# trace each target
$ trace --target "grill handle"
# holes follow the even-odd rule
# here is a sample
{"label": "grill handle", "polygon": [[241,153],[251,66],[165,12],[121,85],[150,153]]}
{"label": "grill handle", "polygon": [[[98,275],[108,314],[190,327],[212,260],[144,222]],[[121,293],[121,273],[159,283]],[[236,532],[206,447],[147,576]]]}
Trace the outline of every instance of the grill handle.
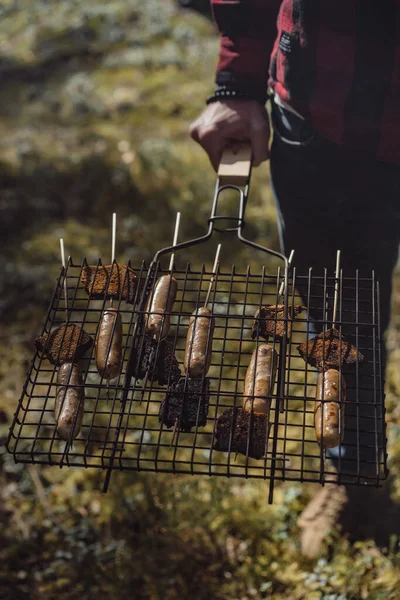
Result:
{"label": "grill handle", "polygon": [[[224,150],[221,157],[213,202],[210,217],[208,221],[208,230],[205,235],[159,250],[154,257],[149,269],[157,271],[157,265],[161,257],[168,253],[174,253],[192,246],[203,243],[210,239],[214,230],[221,233],[236,232],[239,240],[243,243],[255,249],[277,257],[284,262],[285,272],[285,283],[288,277],[289,263],[288,258],[278,252],[255,243],[243,237],[243,231],[245,224],[244,215],[248,197],[252,164],[252,151],[251,146],[248,142],[232,141]],[[220,193],[228,189],[236,191],[239,196],[239,214],[235,216],[218,215],[218,204]],[[223,226],[224,222],[233,225],[227,227]]]}
{"label": "grill handle", "polygon": [[221,185],[231,185],[243,187],[249,183],[250,179],[252,163],[252,152],[251,145],[246,142],[233,142],[225,148],[222,154],[218,170],[218,178]]}

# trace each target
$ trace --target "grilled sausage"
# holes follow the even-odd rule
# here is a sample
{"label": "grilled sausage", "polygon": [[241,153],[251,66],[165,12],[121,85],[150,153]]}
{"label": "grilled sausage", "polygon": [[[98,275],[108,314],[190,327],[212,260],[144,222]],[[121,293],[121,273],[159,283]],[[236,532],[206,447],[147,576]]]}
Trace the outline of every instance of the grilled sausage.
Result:
{"label": "grilled sausage", "polygon": [[118,376],[121,367],[122,357],[122,320],[117,308],[108,308],[103,314],[100,321],[95,343],[95,352],[96,366],[99,374],[107,379],[113,379]]}
{"label": "grilled sausage", "polygon": [[147,324],[147,329],[151,336],[160,339],[164,339],[168,334],[170,326],[170,314],[174,304],[177,291],[177,283],[175,279],[172,275],[164,275],[158,279],[153,293],[150,297],[146,309],[149,313]]}
{"label": "grilled sausage", "polygon": [[[339,445],[343,438],[344,426],[344,403],[346,396],[346,385],[344,377],[336,369],[330,369],[325,372],[319,374],[317,382],[316,400],[317,400],[314,416],[314,423],[316,435],[318,443],[322,443],[324,448],[333,448]],[[323,398],[324,402],[317,402]]]}
{"label": "grilled sausage", "polygon": [[253,408],[254,413],[261,413],[267,415],[269,414],[271,401],[270,397],[273,391],[277,365],[277,354],[273,347],[267,344],[261,344],[253,353],[245,377],[244,387],[243,408],[250,412]]}
{"label": "grilled sausage", "polygon": [[78,436],[82,423],[84,412],[84,400],[85,400],[82,376],[78,365],[74,363],[65,363],[58,369],[57,380],[57,388],[55,408],[55,413],[57,432],[58,436],[63,440],[70,441]]}
{"label": "grilled sausage", "polygon": [[195,310],[190,319],[188,331],[186,339],[186,344],[184,360],[184,367],[189,376],[195,378],[205,376],[207,373],[211,363],[212,353],[212,339],[214,328],[214,321],[211,310],[205,307],[202,307]]}

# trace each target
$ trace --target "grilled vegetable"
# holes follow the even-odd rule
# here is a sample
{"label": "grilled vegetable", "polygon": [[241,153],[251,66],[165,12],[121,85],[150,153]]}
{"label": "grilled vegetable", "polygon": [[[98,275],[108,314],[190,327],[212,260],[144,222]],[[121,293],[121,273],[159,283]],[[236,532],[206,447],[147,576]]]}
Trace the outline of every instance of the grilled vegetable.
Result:
{"label": "grilled vegetable", "polygon": [[90,297],[102,299],[105,298],[115,298],[126,301],[128,303],[133,304],[135,300],[137,285],[137,277],[132,269],[118,263],[105,266],[101,265],[93,266],[86,266],[82,268],[82,273],[80,279],[81,283]]}
{"label": "grilled vegetable", "polygon": [[288,317],[287,324],[285,322],[285,318],[286,314],[284,305],[268,305],[260,308],[255,314],[251,335],[254,340],[257,336],[257,335],[267,340],[271,337],[277,339],[283,339],[285,335],[285,324],[286,326],[286,337],[290,339],[292,327],[292,316],[293,314],[293,319],[304,311],[307,307],[297,305],[288,307],[287,313]]}
{"label": "grilled vegetable", "polygon": [[83,356],[93,345],[93,339],[86,331],[77,325],[71,324],[59,326],[48,334],[44,334],[35,339],[35,346],[38,350],[43,351],[44,354],[52,364],[61,365],[64,363],[69,363],[80,360]]}
{"label": "grilled vegetable", "polygon": [[[139,346],[136,350],[133,360],[134,370],[134,376],[138,379],[144,379],[147,373],[148,381],[158,381],[159,385],[174,384],[181,378],[181,373],[178,362],[174,353],[174,343],[167,339],[159,343],[151,338],[149,334],[145,333],[143,343],[143,348],[141,348],[142,342],[139,340]],[[156,364],[153,363],[155,355],[157,358]]]}
{"label": "grilled vegetable", "polygon": [[330,328],[325,333],[321,333],[297,347],[302,358],[312,366],[317,368],[319,371],[331,369],[339,369],[343,363],[349,364],[363,361],[363,355],[347,340],[346,336],[342,334],[335,328]]}
{"label": "grilled vegetable", "polygon": [[219,417],[217,421],[214,449],[220,451],[238,453],[257,459],[261,459],[265,454],[268,436],[269,425],[267,415],[260,413],[253,414],[245,409],[235,407],[225,410]]}
{"label": "grilled vegetable", "polygon": [[189,432],[195,426],[201,427],[206,426],[210,395],[210,383],[209,379],[187,379],[183,377],[169,389],[160,406],[159,421],[164,424],[167,428],[172,428],[175,424],[179,424],[179,430]]}

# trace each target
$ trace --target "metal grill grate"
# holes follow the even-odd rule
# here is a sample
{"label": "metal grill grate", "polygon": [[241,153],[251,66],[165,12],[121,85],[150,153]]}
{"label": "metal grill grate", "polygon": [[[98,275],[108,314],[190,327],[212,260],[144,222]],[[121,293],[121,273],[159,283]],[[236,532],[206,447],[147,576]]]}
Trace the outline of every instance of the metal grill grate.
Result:
{"label": "metal grill grate", "polygon": [[[85,390],[83,422],[77,439],[64,441],[58,439],[54,407],[57,390],[57,370],[39,351],[35,352],[6,444],[16,461],[51,465],[100,468],[106,471],[104,487],[106,492],[113,469],[269,479],[269,501],[272,502],[275,480],[293,480],[379,486],[387,475],[381,337],[379,317],[379,285],[373,272],[369,278],[340,271],[315,275],[312,270],[298,274],[283,255],[243,238],[244,215],[248,195],[251,163],[249,148],[239,160],[234,150],[221,161],[229,184],[221,186],[222,168],[217,184],[207,233],[202,237],[178,244],[159,250],[149,268],[144,264],[136,270],[136,296],[129,305],[120,300],[113,302],[123,321],[121,369],[117,378],[107,382],[97,372],[94,346],[79,363],[84,378],[78,386]],[[139,368],[146,351],[146,333],[150,314],[147,304],[159,277],[170,272],[161,270],[161,257],[207,241],[214,231],[236,233],[239,240],[253,249],[276,256],[284,261],[284,268],[275,275],[267,274],[264,268],[259,272],[219,269],[172,269],[178,289],[173,307],[163,318],[170,317],[171,325],[166,342],[154,339],[145,370]],[[240,449],[232,443],[234,422],[241,410],[245,377],[254,350],[264,343],[258,327],[255,339],[251,335],[255,313],[263,306],[283,304],[283,310],[268,319],[273,331],[268,342],[278,354],[277,379],[269,393],[271,404],[262,434],[262,458],[253,458],[250,450],[255,422],[254,400],[259,397],[253,390],[245,443]],[[320,333],[325,335],[334,321],[341,355],[346,335],[364,361],[333,366],[337,381],[345,381],[347,396],[340,382],[335,402],[329,401],[324,392],[319,402],[321,416],[333,404],[338,411],[339,433],[345,436],[337,447],[329,450],[335,469],[325,455],[323,436],[319,445],[316,439],[314,416],[318,372],[299,355],[298,345]],[[67,267],[62,269],[50,305],[43,332],[48,333],[65,323],[80,325],[94,340],[98,333],[100,320],[109,304],[106,300],[110,277],[102,301],[89,297],[80,282],[85,260],[80,267],[69,259]],[[212,360],[209,371],[198,380],[191,428],[182,426],[183,412],[190,401],[190,383],[184,368],[184,355],[190,317],[201,306],[210,291],[209,304],[216,322],[212,338],[208,332],[208,344],[212,344]],[[164,398],[173,390],[172,367],[176,359],[181,373],[180,403],[173,424],[159,417]],[[220,193],[227,188],[239,193],[239,216],[217,215]],[[215,449],[219,420],[228,408],[234,421],[225,452]],[[155,380],[156,369],[161,356],[167,361],[165,381]],[[307,310],[296,316],[293,306],[306,304]],[[276,331],[283,324],[284,333],[280,338]],[[323,347],[322,372],[326,368]],[[69,379],[61,390],[71,387]],[[230,185],[233,176],[236,185]]]}
{"label": "metal grill grate", "polygon": [[[232,452],[221,452],[214,449],[217,418],[229,407],[241,406],[245,373],[255,346],[261,339],[252,340],[250,335],[255,312],[264,304],[278,304],[278,290],[283,279],[280,272],[275,276],[248,271],[238,274],[233,266],[231,271],[218,270],[214,280],[209,305],[215,317],[211,366],[207,376],[211,385],[207,423],[203,428],[196,423],[191,432],[168,429],[159,420],[160,405],[169,386],[150,381],[143,388],[144,381],[129,377],[129,354],[133,339],[137,355],[141,350],[148,312],[121,302],[115,304],[123,319],[123,365],[119,377],[108,386],[97,372],[93,348],[81,362],[85,392],[84,418],[79,437],[70,444],[57,438],[54,413],[57,371],[37,350],[33,360],[10,432],[8,447],[16,461],[58,465],[93,467],[107,469],[134,470],[263,478],[271,481],[271,500],[274,480],[293,480],[323,482],[330,471],[324,452],[317,443],[314,430],[314,411],[317,372],[299,357],[297,345],[331,325],[335,276],[297,275],[295,268],[288,282],[288,323],[292,323],[287,343],[270,341],[283,359],[272,395],[271,426],[264,459],[258,460]],[[352,430],[351,458],[338,455],[339,482],[378,485],[386,474],[385,438],[379,319],[379,287],[373,278],[359,278],[357,272],[353,278],[341,278],[337,328],[350,336],[352,342],[365,356],[364,364],[352,365],[345,374],[349,399],[345,401],[346,429]],[[82,268],[69,261],[66,271],[61,271],[43,329],[48,332],[65,322],[64,284],[68,290],[68,321],[81,326],[95,339],[105,301],[90,299],[79,283]],[[213,273],[204,270],[193,271],[188,264],[186,270],[174,270],[178,291],[171,318],[170,340],[183,375],[183,358],[190,314],[203,302]],[[292,319],[289,306],[302,303],[295,290],[301,289],[310,311]],[[137,297],[149,283],[146,265],[136,271],[138,278]],[[164,273],[158,265],[152,276],[157,278]]]}

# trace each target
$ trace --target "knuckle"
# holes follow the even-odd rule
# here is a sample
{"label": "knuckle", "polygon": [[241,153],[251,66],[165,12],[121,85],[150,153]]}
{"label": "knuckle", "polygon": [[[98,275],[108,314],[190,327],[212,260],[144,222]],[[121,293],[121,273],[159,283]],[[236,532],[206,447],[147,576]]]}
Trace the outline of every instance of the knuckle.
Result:
{"label": "knuckle", "polygon": [[210,137],[216,135],[220,132],[221,128],[221,126],[217,123],[213,123],[209,125],[204,129],[204,135]]}

